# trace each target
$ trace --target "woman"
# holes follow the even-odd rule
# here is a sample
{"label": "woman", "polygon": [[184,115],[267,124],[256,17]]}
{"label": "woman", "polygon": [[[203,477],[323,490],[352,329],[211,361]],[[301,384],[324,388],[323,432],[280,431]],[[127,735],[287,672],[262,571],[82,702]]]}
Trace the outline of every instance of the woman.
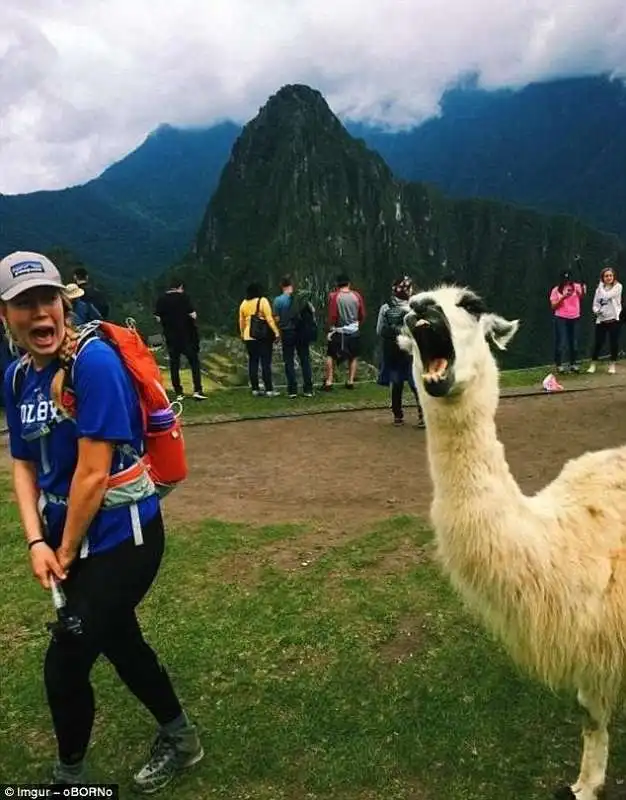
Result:
{"label": "woman", "polygon": [[608,372],[613,375],[616,371],[616,364],[618,356],[620,325],[620,318],[622,307],[622,285],[618,281],[616,272],[612,267],[607,267],[602,270],[599,283],[593,298],[592,311],[595,316],[595,333],[591,364],[587,373],[594,373],[596,369],[596,364],[607,337],[609,341],[610,359]]}
{"label": "woman", "polygon": [[[272,367],[273,342],[279,339],[279,331],[272,313],[271,306],[259,283],[252,283],[247,287],[246,297],[242,302],[239,309],[239,331],[248,351],[248,367],[250,384],[253,396],[263,396],[272,397],[279,396],[279,392],[273,390]],[[259,379],[259,364],[261,368],[264,390],[260,390]]]}
{"label": "woman", "polygon": [[578,329],[581,315],[581,300],[586,292],[585,284],[572,280],[571,273],[566,271],[561,273],[559,285],[552,287],[549,298],[555,321],[555,366],[558,372],[562,373],[566,371],[562,363],[562,358],[567,347],[569,358],[569,369],[573,372],[579,372],[577,348]]}
{"label": "woman", "polygon": [[379,310],[376,330],[382,341],[382,363],[379,378],[379,383],[386,386],[391,385],[391,406],[395,425],[402,425],[404,421],[402,402],[404,383],[407,382],[416,400],[418,412],[418,427],[425,427],[422,409],[419,403],[412,370],[412,358],[410,354],[400,349],[397,343],[397,337],[401,332],[405,315],[409,311],[408,300],[414,291],[411,279],[405,276],[394,281],[392,285],[392,293],[389,302],[382,305]]}
{"label": "woman", "polygon": [[79,327],[93,321],[100,320],[101,316],[97,309],[88,301],[84,299],[85,292],[77,283],[70,283],[65,286],[63,293],[66,299],[70,301],[72,310],[70,316],[71,324],[75,327]]}
{"label": "woman", "polygon": [[95,339],[81,349],[73,365],[76,419],[60,416],[54,401],[51,382],[67,358],[76,335],[68,323],[70,308],[58,270],[48,258],[35,253],[17,252],[0,260],[0,313],[12,338],[26,355],[9,366],[4,381],[13,472],[13,483],[34,575],[45,589],[58,580],[67,598],[67,610],[79,623],[80,632],[56,630],[46,652],[44,681],[58,746],[58,760],[53,769],[52,782],[70,784],[86,782],[85,759],[94,719],[94,697],[89,677],[93,665],[101,653],[109,659],[124,683],[156,719],[160,727],[147,762],[134,777],[135,789],[149,793],[166,785],[177,771],[200,761],[204,753],[194,725],[190,723],[158,658],[142,637],[135,610],[157,575],[164,548],[164,530],[157,493],[137,455],[142,446],[143,426],[137,394],[118,356],[106,342]]}

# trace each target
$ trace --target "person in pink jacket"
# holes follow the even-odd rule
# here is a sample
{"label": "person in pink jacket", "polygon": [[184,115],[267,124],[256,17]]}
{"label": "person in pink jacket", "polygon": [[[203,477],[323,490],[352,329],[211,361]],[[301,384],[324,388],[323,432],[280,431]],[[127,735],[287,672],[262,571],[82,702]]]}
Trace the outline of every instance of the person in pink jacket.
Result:
{"label": "person in pink jacket", "polygon": [[558,372],[562,373],[567,371],[562,362],[566,349],[569,356],[569,370],[577,373],[580,369],[578,362],[577,344],[579,323],[581,315],[581,301],[587,290],[585,284],[574,280],[569,271],[563,271],[559,284],[551,289],[549,298],[555,321],[555,365]]}

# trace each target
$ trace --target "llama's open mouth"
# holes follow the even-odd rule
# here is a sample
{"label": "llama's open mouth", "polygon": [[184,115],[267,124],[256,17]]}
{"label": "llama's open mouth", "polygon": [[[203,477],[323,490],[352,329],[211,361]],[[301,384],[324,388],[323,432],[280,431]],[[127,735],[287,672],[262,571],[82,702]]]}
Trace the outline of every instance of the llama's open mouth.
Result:
{"label": "llama's open mouth", "polygon": [[428,313],[424,315],[418,315],[413,312],[408,314],[404,321],[417,345],[423,367],[422,380],[426,392],[434,397],[442,397],[448,395],[454,384],[454,349],[448,325],[443,314]]}

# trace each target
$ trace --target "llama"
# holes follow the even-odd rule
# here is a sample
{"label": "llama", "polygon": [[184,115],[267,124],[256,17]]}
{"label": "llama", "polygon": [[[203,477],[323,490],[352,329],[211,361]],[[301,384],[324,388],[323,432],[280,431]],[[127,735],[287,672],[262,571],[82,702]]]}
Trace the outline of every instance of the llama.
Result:
{"label": "llama", "polygon": [[511,474],[496,431],[495,418],[499,395],[498,370],[488,343],[504,350],[520,324],[487,312],[481,299],[471,291],[454,286],[443,286],[412,296],[399,346],[413,353],[415,378],[426,421],[428,460],[434,487],[431,517],[435,533],[438,558],[452,584],[486,626],[500,640],[516,663],[552,688],[574,689],[585,714],[582,761],[576,783],[558,790],[557,797],[593,800],[604,785],[608,758],[608,722],[623,690],[626,649],[626,447],[587,453],[566,464],[557,478],[534,496],[524,496]]}

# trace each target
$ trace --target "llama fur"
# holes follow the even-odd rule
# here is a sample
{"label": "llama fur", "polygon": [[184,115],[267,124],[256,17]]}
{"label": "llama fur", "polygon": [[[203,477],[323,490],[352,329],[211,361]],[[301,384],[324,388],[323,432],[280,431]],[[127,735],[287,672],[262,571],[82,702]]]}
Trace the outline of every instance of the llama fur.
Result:
{"label": "llama fur", "polygon": [[604,783],[608,753],[607,727],[612,710],[623,695],[626,639],[626,446],[589,453],[567,462],[558,477],[532,497],[523,494],[512,475],[496,432],[495,417],[499,396],[498,369],[487,341],[504,350],[519,325],[487,312],[470,314],[458,301],[476,295],[458,287],[441,287],[411,298],[407,329],[421,316],[424,301],[434,304],[427,313],[445,315],[454,350],[454,384],[447,396],[435,397],[428,393],[420,350],[413,334],[399,337],[400,346],[413,352],[415,379],[426,422],[428,462],[434,488],[431,517],[435,533],[438,559],[454,587],[518,665],[554,689],[575,689],[588,717],[583,731],[584,749],[579,779],[561,796],[583,800],[593,800]]}

